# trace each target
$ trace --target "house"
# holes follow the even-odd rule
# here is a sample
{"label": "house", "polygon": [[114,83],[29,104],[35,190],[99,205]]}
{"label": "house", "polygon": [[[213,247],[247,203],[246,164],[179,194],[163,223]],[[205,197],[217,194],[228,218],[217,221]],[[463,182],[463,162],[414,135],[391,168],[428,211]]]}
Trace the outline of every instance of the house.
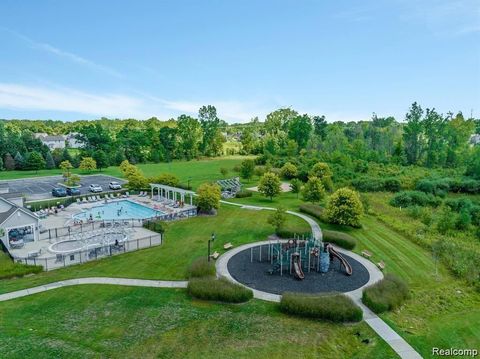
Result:
{"label": "house", "polygon": [[72,148],[82,148],[84,145],[83,141],[81,141],[76,138],[77,135],[80,135],[77,133],[70,133],[66,135],[66,139],[67,147]]}
{"label": "house", "polygon": [[23,208],[23,198],[20,194],[14,193],[7,193],[5,194],[0,194],[0,239],[6,247],[8,249],[22,247],[25,243],[38,241],[39,237],[39,219],[30,210]]}
{"label": "house", "polygon": [[480,134],[475,134],[470,137],[470,144],[474,145],[472,146],[480,145]]}
{"label": "house", "polygon": [[42,141],[42,143],[50,148],[50,150],[59,149],[63,149],[65,148],[66,136],[60,135],[50,135],[43,133],[36,133],[34,137]]}

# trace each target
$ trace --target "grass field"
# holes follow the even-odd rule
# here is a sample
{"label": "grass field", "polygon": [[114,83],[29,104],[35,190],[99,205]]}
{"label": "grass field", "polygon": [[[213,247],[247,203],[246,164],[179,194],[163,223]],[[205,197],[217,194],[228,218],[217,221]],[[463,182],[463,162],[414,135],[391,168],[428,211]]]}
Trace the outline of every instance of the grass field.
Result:
{"label": "grass field", "polygon": [[[5,292],[68,278],[90,276],[105,276],[177,280],[186,278],[186,269],[189,263],[195,258],[207,254],[207,242],[214,231],[216,235],[216,240],[213,244],[212,251],[224,252],[223,244],[229,242],[236,246],[250,242],[263,240],[273,232],[273,228],[267,223],[268,211],[251,211],[238,208],[233,206],[223,205],[217,216],[202,216],[168,224],[163,245],[158,247],[132,252],[109,258],[80,265],[43,273],[30,277],[0,281],[0,292]],[[293,216],[288,216],[287,228],[297,232],[304,232],[310,230],[308,224],[301,219]]]}
{"label": "grass field", "polygon": [[0,304],[0,344],[3,358],[92,358],[96,357],[125,358],[307,358],[396,358],[390,348],[372,332],[366,324],[343,325],[293,318],[280,313],[274,304],[256,300],[240,305],[225,305],[192,300],[181,290],[118,287],[114,286],[80,286],[45,293]]}
{"label": "grass field", "polygon": [[[174,161],[170,163],[146,164],[139,164],[138,166],[147,177],[156,176],[162,173],[171,173],[177,175],[182,183],[187,185],[190,179],[190,184],[194,189],[201,183],[223,178],[219,168],[223,167],[229,170],[227,177],[231,177],[238,176],[237,172],[233,172],[233,167],[248,157],[244,156],[228,156],[219,158],[195,160],[189,161]],[[33,171],[0,171],[0,180],[5,180],[34,177],[60,175],[62,172],[58,168],[51,170],[41,170],[37,172]],[[102,174],[123,177],[120,168],[111,166],[101,171],[85,172],[75,168],[73,172],[81,175],[90,174]]]}

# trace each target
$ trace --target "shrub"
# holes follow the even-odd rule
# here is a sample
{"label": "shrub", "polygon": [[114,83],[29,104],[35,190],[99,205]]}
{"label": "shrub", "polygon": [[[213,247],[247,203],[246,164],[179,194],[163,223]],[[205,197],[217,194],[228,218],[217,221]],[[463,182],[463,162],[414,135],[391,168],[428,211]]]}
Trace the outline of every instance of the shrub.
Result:
{"label": "shrub", "polygon": [[385,278],[367,288],[363,291],[362,302],[375,313],[380,313],[398,308],[405,300],[409,298],[409,289],[406,283],[399,278],[391,274],[387,274]]}
{"label": "shrub", "polygon": [[188,278],[197,278],[202,277],[215,276],[216,272],[214,262],[209,262],[206,257],[199,257],[193,261],[190,265],[187,270]]}
{"label": "shrub", "polygon": [[284,164],[280,171],[282,177],[289,179],[295,178],[298,174],[298,171],[296,166],[290,162],[288,162]]}
{"label": "shrub", "polygon": [[253,193],[250,191],[246,190],[242,190],[242,191],[237,192],[235,196],[237,197],[235,198],[241,198],[252,197]]}
{"label": "shrub", "polygon": [[343,248],[351,250],[351,249],[355,248],[356,244],[357,243],[355,238],[346,233],[342,232],[335,231],[329,230],[324,230],[322,231],[323,235],[323,241],[333,243]]}
{"label": "shrub", "polygon": [[352,186],[359,191],[366,192],[378,192],[382,191],[397,192],[401,190],[401,183],[399,179],[393,178],[388,178],[384,179],[368,177],[364,177],[360,178],[352,179],[351,184]]}
{"label": "shrub", "polygon": [[449,179],[423,179],[418,181],[416,185],[416,190],[435,195],[441,196],[445,196],[449,192],[450,188]]}
{"label": "shrub", "polygon": [[255,163],[254,161],[250,159],[245,159],[247,160],[243,160],[240,165],[240,174],[242,178],[249,179],[253,176],[254,173]]}
{"label": "shrub", "polygon": [[176,187],[179,185],[180,181],[178,177],[176,175],[168,173],[163,173],[158,176],[150,178],[149,181],[152,183],[156,183],[174,187]]}
{"label": "shrub", "polygon": [[300,212],[302,212],[310,215],[318,219],[323,220],[324,218],[324,209],[321,207],[317,205],[311,204],[301,204],[299,208]]}
{"label": "shrub", "polygon": [[206,213],[211,213],[214,209],[218,209],[220,205],[221,196],[221,192],[220,187],[216,184],[204,183],[198,187],[197,192],[197,205],[200,211]]}
{"label": "shrub", "polygon": [[0,258],[0,262],[2,262],[0,269],[0,279],[5,279],[17,277],[21,277],[25,275],[35,273],[39,273],[43,271],[43,267],[38,265],[36,266],[13,262],[6,258],[4,259]]}
{"label": "shrub", "polygon": [[208,300],[232,303],[240,303],[245,302],[253,298],[253,292],[249,289],[237,284],[231,282],[224,278],[217,279],[213,277],[204,277],[200,278],[191,278],[188,284],[187,291],[192,297],[204,300]]}
{"label": "shrub", "polygon": [[329,222],[331,223],[355,227],[361,227],[360,220],[363,213],[363,206],[357,192],[347,188],[340,188],[330,196],[326,209],[326,216]]}
{"label": "shrub", "polygon": [[283,294],[280,304],[280,310],[285,313],[302,317],[320,319],[336,322],[357,322],[362,320],[363,314],[361,309],[349,298],[342,294],[310,295],[295,293],[287,293]]}
{"label": "shrub", "polygon": [[164,233],[165,231],[165,222],[164,222],[160,220],[149,220],[145,222],[143,226],[148,229],[154,231],[158,233]]}
{"label": "shrub", "polygon": [[390,200],[390,204],[395,207],[402,207],[406,208],[415,205],[422,206],[426,206],[428,205],[433,207],[437,207],[442,201],[438,198],[431,194],[426,193],[419,191],[403,191],[398,193]]}

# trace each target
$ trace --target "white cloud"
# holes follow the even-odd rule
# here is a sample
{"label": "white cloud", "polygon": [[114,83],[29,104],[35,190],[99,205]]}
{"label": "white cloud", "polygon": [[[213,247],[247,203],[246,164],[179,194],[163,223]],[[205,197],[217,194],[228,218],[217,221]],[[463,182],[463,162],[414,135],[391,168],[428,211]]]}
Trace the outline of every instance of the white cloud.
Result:
{"label": "white cloud", "polygon": [[22,84],[0,83],[0,108],[13,110],[44,111],[71,113],[77,113],[97,117],[105,116],[105,117],[146,119],[155,116],[162,119],[167,119],[183,113],[196,115],[200,107],[207,104],[216,106],[219,116],[229,122],[246,122],[256,115],[262,118],[267,112],[258,107],[254,104],[228,101],[209,101],[203,102],[191,101],[172,101],[140,93],[136,96],[112,93],[105,93],[101,94],[85,92],[70,88],[60,87],[51,87],[27,86]]}
{"label": "white cloud", "polygon": [[29,44],[32,48],[41,50],[62,58],[64,58],[70,61],[92,69],[109,75],[115,77],[120,78],[124,76],[112,68],[102,65],[78,55],[58,48],[47,43],[41,42],[36,41],[27,36],[12,30],[4,28],[5,30],[19,38]]}

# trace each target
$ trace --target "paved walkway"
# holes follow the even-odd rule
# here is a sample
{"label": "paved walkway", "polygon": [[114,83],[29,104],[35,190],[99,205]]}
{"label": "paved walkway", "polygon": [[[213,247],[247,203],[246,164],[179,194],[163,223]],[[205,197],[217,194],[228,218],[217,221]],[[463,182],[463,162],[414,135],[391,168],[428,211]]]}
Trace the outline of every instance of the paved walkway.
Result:
{"label": "paved walkway", "polygon": [[187,281],[164,281],[152,280],[134,279],[122,278],[100,277],[92,277],[88,278],[78,278],[55,282],[43,285],[0,295],[0,302],[22,297],[54,289],[71,286],[90,284],[102,284],[113,285],[146,287],[167,288],[186,288],[188,283]]}
{"label": "paved walkway", "polygon": [[[346,293],[364,312],[364,320],[402,359],[415,359],[422,358],[418,352],[412,347],[397,333],[379,317],[363,304],[361,299],[363,288],[372,284],[382,279],[383,275],[377,267],[370,261],[355,253],[340,248],[335,246],[335,249],[348,255],[360,262],[366,267],[370,275],[370,280],[366,285],[353,291]],[[246,244],[233,249],[227,252],[218,258],[216,265],[217,275],[225,277],[231,281],[243,285],[233,278],[228,271],[227,264],[230,258],[243,250],[270,243],[267,241]],[[292,211],[286,211],[290,214],[304,219],[310,226],[315,239],[322,239],[322,232],[317,222],[311,218],[303,214]],[[275,302],[279,302],[282,296],[270,293],[250,288],[253,292],[255,298]],[[226,201],[220,201],[223,203],[238,206],[244,209],[257,210],[276,210],[276,208],[245,205]]]}

